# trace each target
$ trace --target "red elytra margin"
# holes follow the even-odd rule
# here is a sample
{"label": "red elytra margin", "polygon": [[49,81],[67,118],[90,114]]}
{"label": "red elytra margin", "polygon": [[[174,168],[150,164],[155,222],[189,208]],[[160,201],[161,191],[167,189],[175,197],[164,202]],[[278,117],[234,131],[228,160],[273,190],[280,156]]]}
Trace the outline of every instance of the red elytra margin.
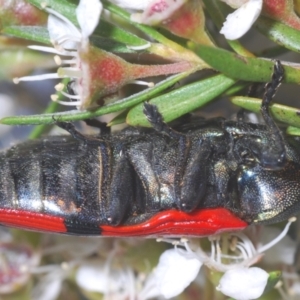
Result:
{"label": "red elytra margin", "polygon": [[174,237],[183,236],[206,236],[227,231],[241,230],[248,226],[248,224],[237,217],[232,213],[226,209],[222,208],[216,208],[212,209],[202,209],[188,214],[177,210],[171,210],[160,212],[158,213],[148,220],[140,224],[123,226],[101,226],[101,231],[103,236],[119,237],[136,236]]}
{"label": "red elytra margin", "polygon": [[27,211],[7,209],[0,209],[0,224],[8,226],[40,231],[49,232],[66,233],[67,230],[64,224],[64,220],[62,217],[52,216],[44,214]]}

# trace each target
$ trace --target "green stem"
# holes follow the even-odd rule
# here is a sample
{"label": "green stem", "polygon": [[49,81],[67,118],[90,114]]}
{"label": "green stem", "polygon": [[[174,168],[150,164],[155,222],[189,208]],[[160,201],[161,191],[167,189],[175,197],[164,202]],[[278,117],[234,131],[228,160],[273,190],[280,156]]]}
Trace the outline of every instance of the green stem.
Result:
{"label": "green stem", "polygon": [[[39,125],[35,126],[31,132],[28,137],[30,139],[36,139],[42,136],[46,131],[46,129],[50,126],[46,124],[41,124],[43,125]],[[48,114],[49,114],[56,112],[58,109],[59,105],[57,102],[51,101],[50,103],[43,113]]]}

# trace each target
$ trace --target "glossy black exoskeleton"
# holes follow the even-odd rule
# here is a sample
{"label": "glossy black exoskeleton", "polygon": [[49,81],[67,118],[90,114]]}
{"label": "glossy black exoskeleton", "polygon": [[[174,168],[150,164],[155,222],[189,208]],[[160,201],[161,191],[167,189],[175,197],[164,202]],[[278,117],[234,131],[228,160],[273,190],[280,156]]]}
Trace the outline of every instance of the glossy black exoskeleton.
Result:
{"label": "glossy black exoskeleton", "polygon": [[266,91],[262,103],[261,112],[265,121],[265,125],[248,123],[241,118],[236,121],[230,121],[219,118],[210,120],[196,119],[189,123],[180,125],[172,129],[166,124],[155,106],[145,103],[143,111],[154,129],[128,128],[115,134],[102,133],[98,136],[85,136],[76,131],[72,124],[58,122],[58,125],[70,132],[72,136],[56,136],[28,142],[15,146],[0,155],[0,209],[26,211],[64,218],[69,233],[88,234],[98,234],[100,224],[113,226],[135,224],[139,224],[161,212],[173,209],[189,213],[200,209],[220,207],[225,208],[247,223],[269,223],[281,221],[297,213],[300,209],[300,141],[298,137],[287,137],[277,126],[270,115],[269,110],[270,103],[283,77],[283,69],[280,62],[276,62],[272,81],[266,85]]}

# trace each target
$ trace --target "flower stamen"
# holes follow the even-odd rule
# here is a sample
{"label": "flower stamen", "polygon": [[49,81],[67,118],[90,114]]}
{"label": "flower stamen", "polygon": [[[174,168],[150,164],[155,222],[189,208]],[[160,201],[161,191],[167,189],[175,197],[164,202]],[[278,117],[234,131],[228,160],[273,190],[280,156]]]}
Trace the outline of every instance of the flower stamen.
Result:
{"label": "flower stamen", "polygon": [[30,49],[40,51],[48,53],[50,53],[62,55],[62,53],[54,48],[45,46],[43,46],[31,45],[27,47]]}
{"label": "flower stamen", "polygon": [[148,82],[140,80],[133,80],[127,83],[130,84],[144,85],[148,87],[153,87],[156,85],[152,82]]}
{"label": "flower stamen", "polygon": [[[62,95],[63,95],[71,99],[78,99],[76,100],[80,99],[80,95],[72,95],[67,93],[63,91],[60,91]],[[74,105],[74,102],[71,103]]]}
{"label": "flower stamen", "polygon": [[77,61],[75,60],[77,59],[65,59],[67,60],[60,59],[62,58],[58,55],[55,55],[54,58],[54,60],[56,64],[57,65],[59,66],[67,64],[70,65],[75,65]]}
{"label": "flower stamen", "polygon": [[56,79],[61,77],[57,74],[59,73],[50,73],[48,74],[44,74],[32,76],[26,76],[18,78],[13,78],[13,82],[16,84],[17,84],[21,81],[35,81],[49,79]]}
{"label": "flower stamen", "polygon": [[60,92],[61,91],[65,88],[65,85],[62,83],[60,83],[55,86],[55,90]]}
{"label": "flower stamen", "polygon": [[281,233],[281,234],[277,236],[278,237],[272,240],[272,241],[265,245],[257,249],[258,253],[262,253],[266,251],[272,247],[276,244],[282,239],[285,237],[292,223],[296,221],[296,217],[293,217],[289,219],[287,224],[286,224],[284,229]]}
{"label": "flower stamen", "polygon": [[65,77],[76,78],[80,78],[82,77],[82,73],[80,69],[75,67],[65,67],[63,68],[59,68],[57,72],[60,77]]}
{"label": "flower stamen", "polygon": [[59,96],[58,98],[58,95],[54,94],[52,95],[51,96],[51,100],[60,104],[68,106],[73,106],[80,105],[81,102],[79,101],[70,101],[72,102],[58,100]]}

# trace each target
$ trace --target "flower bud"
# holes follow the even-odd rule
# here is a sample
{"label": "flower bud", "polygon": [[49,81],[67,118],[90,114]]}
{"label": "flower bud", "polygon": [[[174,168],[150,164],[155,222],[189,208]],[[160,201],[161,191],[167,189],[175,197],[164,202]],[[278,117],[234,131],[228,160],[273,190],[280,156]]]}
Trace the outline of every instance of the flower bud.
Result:
{"label": "flower bud", "polygon": [[0,0],[0,30],[6,26],[15,25],[45,25],[47,21],[47,14],[28,3],[24,0]]}

